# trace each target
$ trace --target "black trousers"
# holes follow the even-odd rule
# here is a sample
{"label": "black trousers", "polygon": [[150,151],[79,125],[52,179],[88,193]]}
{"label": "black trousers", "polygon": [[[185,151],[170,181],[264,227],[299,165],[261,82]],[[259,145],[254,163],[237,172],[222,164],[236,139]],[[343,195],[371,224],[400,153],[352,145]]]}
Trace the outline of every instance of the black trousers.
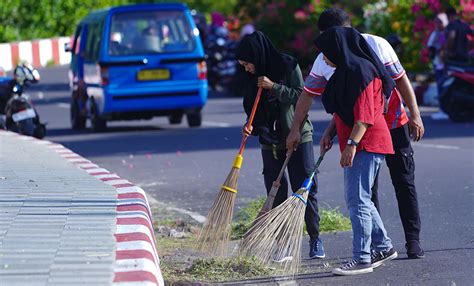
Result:
{"label": "black trousers", "polygon": [[[390,130],[395,154],[391,155],[386,155],[386,161],[388,166],[395,191],[398,204],[399,212],[405,234],[406,241],[413,240],[420,240],[420,235],[421,223],[418,204],[417,194],[415,184],[415,165],[413,156],[414,154],[410,141],[408,124],[395,129]],[[377,174],[372,191],[372,201],[380,214],[380,208],[378,198],[378,174]]]}
{"label": "black trousers", "polygon": [[[297,149],[292,155],[287,167],[290,182],[292,191],[295,192],[299,189],[306,178],[314,171],[315,163],[312,142],[307,142],[299,145]],[[263,167],[263,171],[265,186],[268,194],[271,189],[273,181],[275,181],[286,158],[286,150],[276,150],[275,155],[272,150],[262,149]],[[314,176],[315,180],[312,188],[309,193],[305,213],[305,221],[308,232],[312,240],[319,238],[319,224],[320,218],[318,212],[318,204],[316,196],[317,184],[317,176]],[[288,198],[288,181],[285,174],[282,178],[280,187],[275,197],[273,208],[279,205]]]}

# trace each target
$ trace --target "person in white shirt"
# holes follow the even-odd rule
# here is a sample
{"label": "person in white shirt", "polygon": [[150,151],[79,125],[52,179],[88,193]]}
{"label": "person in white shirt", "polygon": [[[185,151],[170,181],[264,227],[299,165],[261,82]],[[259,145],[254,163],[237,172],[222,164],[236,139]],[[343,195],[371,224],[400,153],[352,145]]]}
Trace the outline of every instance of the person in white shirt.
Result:
{"label": "person in white shirt", "polygon": [[[408,258],[424,258],[424,252],[420,243],[420,232],[421,224],[419,212],[417,194],[414,181],[414,172],[415,168],[413,156],[413,150],[410,143],[410,136],[417,142],[423,137],[424,128],[413,89],[404,69],[391,45],[384,39],[375,35],[363,34],[364,38],[385,66],[396,83],[396,87],[387,101],[385,119],[391,134],[395,154],[385,156],[395,190],[401,219],[405,234],[407,252]],[[319,54],[314,63],[311,71],[305,81],[304,89],[297,103],[292,128],[287,138],[287,148],[297,149],[300,136],[298,127],[304,119],[312,104],[314,97],[322,94],[330,77],[334,72],[334,68],[330,67],[323,59],[323,55]],[[324,11],[320,16],[318,22],[318,27],[321,32],[336,26],[351,26],[349,15],[340,9],[332,8]],[[335,135],[335,122],[334,117],[324,132],[320,142],[321,151],[328,150],[332,147],[332,140]],[[393,258],[374,251],[372,259],[373,265],[378,265],[385,260]],[[372,200],[380,213],[377,195],[378,174],[372,189]],[[403,100],[411,113],[408,117],[403,106]]]}

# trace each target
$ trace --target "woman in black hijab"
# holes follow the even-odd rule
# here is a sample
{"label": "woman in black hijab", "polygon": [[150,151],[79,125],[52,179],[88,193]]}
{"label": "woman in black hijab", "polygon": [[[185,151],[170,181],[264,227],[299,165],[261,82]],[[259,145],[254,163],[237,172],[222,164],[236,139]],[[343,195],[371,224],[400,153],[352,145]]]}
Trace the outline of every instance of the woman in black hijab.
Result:
{"label": "woman in black hijab", "polygon": [[[340,164],[344,169],[344,190],[353,230],[353,259],[340,267],[333,270],[335,275],[350,275],[368,273],[381,264],[397,257],[397,253],[393,248],[391,241],[387,234],[379,214],[371,200],[371,191],[378,169],[386,154],[393,154],[393,147],[388,128],[383,116],[386,99],[390,94],[395,84],[383,65],[359,32],[352,28],[344,27],[335,27],[327,30],[316,39],[315,43],[322,53],[327,64],[335,68],[335,72],[331,77],[324,91],[322,101],[327,112],[334,115],[341,154]],[[373,248],[371,253],[371,244]]]}
{"label": "woman in black hijab", "polygon": [[[249,116],[259,87],[263,88],[262,96],[253,121],[253,130],[248,130],[244,124],[243,131],[245,135],[254,135],[259,137],[263,162],[263,172],[267,195],[270,190],[273,182],[277,177],[285,159],[287,150],[285,144],[286,138],[290,130],[293,119],[295,106],[303,87],[303,81],[300,69],[295,59],[288,55],[278,52],[268,38],[261,32],[257,31],[243,38],[237,48],[236,57],[239,62],[247,72],[247,76],[241,84],[245,113]],[[288,172],[292,190],[296,192],[307,177],[314,170],[314,158],[312,142],[312,135],[313,129],[311,123],[308,119],[302,128],[301,143],[298,148],[292,155],[288,165]],[[316,183],[309,195],[305,216],[305,220],[310,239],[310,258],[325,258],[323,245],[319,237],[319,223],[318,206],[316,196]],[[273,207],[277,206],[288,198],[288,183],[285,175],[281,181],[281,185],[275,199]]]}

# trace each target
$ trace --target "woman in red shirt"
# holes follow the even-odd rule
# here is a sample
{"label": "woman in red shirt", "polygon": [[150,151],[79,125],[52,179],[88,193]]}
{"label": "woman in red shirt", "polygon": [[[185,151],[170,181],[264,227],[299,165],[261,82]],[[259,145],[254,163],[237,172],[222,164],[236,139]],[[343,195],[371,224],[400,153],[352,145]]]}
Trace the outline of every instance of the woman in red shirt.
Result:
{"label": "woman in red shirt", "polygon": [[383,65],[359,32],[352,28],[346,27],[337,27],[326,30],[315,40],[315,44],[321,51],[327,64],[336,69],[326,86],[322,100],[324,107],[328,113],[334,114],[341,153],[340,163],[344,170],[344,186],[346,203],[349,211],[353,232],[353,259],[340,267],[334,269],[333,273],[337,275],[352,275],[372,272],[375,268],[396,257],[397,253],[393,248],[391,241],[387,234],[380,216],[371,199],[371,191],[379,166],[384,159],[384,155],[394,153],[390,134],[384,116],[385,102],[384,98],[389,96],[395,84]]}

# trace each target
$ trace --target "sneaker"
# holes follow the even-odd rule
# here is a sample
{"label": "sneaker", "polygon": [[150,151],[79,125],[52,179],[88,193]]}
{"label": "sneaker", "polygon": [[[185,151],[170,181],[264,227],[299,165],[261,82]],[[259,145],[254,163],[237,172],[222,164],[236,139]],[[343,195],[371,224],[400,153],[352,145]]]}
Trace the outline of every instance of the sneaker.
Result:
{"label": "sneaker", "polygon": [[398,254],[392,247],[390,250],[384,251],[373,251],[371,255],[371,259],[372,267],[376,268],[380,266],[385,262],[387,262],[394,259],[398,256]]}
{"label": "sneaker", "polygon": [[364,274],[373,272],[373,267],[371,263],[364,263],[354,259],[339,267],[332,270],[332,273],[336,275],[342,275],[346,276],[349,275],[353,275]]}
{"label": "sneaker", "polygon": [[310,239],[309,243],[310,245],[309,259],[314,259],[316,258],[321,259],[325,258],[325,254],[324,247],[322,242],[319,238],[317,239]]}
{"label": "sneaker", "polygon": [[408,258],[413,259],[420,259],[426,257],[419,241],[415,240],[411,240],[407,242],[405,246],[407,250],[407,254]]}

